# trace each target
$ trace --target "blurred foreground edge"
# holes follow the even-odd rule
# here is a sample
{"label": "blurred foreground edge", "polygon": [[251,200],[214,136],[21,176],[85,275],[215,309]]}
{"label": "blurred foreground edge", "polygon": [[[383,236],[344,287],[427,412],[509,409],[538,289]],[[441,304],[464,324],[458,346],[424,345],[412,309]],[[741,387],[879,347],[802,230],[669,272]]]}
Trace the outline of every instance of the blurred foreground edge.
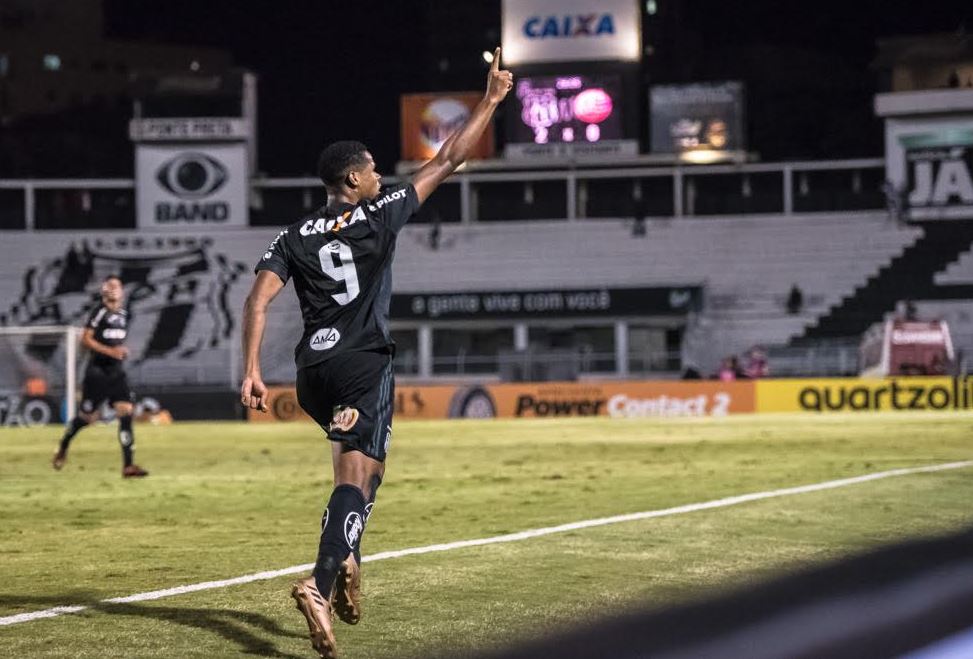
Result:
{"label": "blurred foreground edge", "polygon": [[577,628],[502,651],[476,655],[480,659],[519,659],[557,657],[561,659],[632,659],[636,658],[683,659],[703,657],[707,659],[848,658],[908,657],[912,659],[937,659],[973,657],[973,528],[955,535],[907,542],[720,595],[710,600],[659,610],[632,611],[606,620],[585,619]]}

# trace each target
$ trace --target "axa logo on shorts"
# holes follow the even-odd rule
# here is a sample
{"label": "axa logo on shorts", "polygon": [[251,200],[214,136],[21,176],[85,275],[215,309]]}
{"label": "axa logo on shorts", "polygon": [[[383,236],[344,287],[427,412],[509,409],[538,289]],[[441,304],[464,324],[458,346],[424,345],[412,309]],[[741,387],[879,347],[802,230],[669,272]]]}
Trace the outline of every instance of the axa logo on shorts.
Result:
{"label": "axa logo on shorts", "polygon": [[345,538],[348,546],[352,548],[356,547],[364,528],[364,524],[361,515],[356,512],[350,512],[345,519],[344,530]]}
{"label": "axa logo on shorts", "polygon": [[329,350],[335,346],[342,336],[336,328],[323,328],[314,333],[309,341],[309,345],[312,350],[319,351]]}

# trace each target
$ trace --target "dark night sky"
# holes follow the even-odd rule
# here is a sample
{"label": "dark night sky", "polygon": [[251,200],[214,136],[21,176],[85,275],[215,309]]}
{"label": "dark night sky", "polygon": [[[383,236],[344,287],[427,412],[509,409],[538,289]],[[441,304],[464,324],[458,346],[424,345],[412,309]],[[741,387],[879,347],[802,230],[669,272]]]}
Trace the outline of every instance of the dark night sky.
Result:
{"label": "dark night sky", "polygon": [[[245,3],[229,0],[105,0],[106,20],[109,37],[212,46],[230,50],[236,63],[258,73],[261,169],[280,175],[313,171],[315,153],[332,139],[360,139],[371,146],[383,170],[390,171],[398,157],[398,95],[403,92],[480,88],[486,68],[479,54],[499,39],[500,0],[373,0],[369,2],[309,0]],[[787,0],[657,0],[658,4],[678,3],[678,10],[669,13],[664,34],[654,40],[656,55],[643,66],[645,83],[739,78],[747,83],[751,148],[768,159],[873,156],[881,154],[880,124],[872,118],[871,96],[878,90],[878,73],[870,68],[877,37],[973,29],[973,2],[953,0],[890,2],[886,0],[821,0],[810,2]]]}

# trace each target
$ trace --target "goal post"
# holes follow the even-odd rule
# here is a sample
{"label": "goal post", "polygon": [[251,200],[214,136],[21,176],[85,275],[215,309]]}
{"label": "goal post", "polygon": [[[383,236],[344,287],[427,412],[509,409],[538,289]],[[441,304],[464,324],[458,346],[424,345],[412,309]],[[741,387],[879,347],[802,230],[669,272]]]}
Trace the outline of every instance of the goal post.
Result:
{"label": "goal post", "polygon": [[63,416],[64,423],[71,421],[75,415],[78,387],[78,368],[80,328],[72,326],[0,326],[0,426],[29,425],[55,422]]}

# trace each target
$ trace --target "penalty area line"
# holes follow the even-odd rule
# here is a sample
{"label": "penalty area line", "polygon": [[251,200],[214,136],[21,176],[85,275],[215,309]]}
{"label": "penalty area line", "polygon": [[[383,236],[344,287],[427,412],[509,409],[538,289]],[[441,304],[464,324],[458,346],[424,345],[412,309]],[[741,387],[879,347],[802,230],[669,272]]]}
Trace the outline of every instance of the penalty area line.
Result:
{"label": "penalty area line", "polygon": [[[737,505],[750,502],[839,488],[894,477],[959,469],[973,466],[973,460],[920,467],[903,468],[812,484],[727,497],[715,500],[650,511],[626,514],[522,531],[503,535],[382,552],[363,557],[363,563],[493,544],[519,541],[559,533],[608,525],[670,516]],[[150,601],[195,592],[250,583],[310,571],[314,564],[304,564],[276,570],[259,572],[230,579],[211,581],[102,600],[98,604],[117,604]],[[83,611],[92,607],[79,605],[75,606],[60,606],[38,611],[0,617],[0,626],[13,625]]]}

